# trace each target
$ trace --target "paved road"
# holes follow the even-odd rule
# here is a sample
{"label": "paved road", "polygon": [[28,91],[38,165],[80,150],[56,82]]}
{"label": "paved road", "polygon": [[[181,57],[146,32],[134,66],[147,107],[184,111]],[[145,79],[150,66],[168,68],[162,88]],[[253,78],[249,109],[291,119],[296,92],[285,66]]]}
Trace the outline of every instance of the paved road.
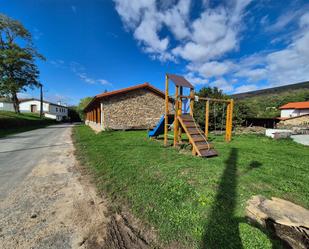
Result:
{"label": "paved road", "polygon": [[64,134],[68,132],[68,129],[71,129],[72,125],[68,124],[62,124],[60,125],[55,125],[44,128],[21,133],[3,138],[0,138],[0,201],[6,197],[10,192],[17,187],[38,163],[41,160],[49,154],[51,148],[56,147],[68,146],[68,141],[64,142],[62,138]]}
{"label": "paved road", "polygon": [[291,137],[295,142],[305,145],[309,146],[309,135],[292,135]]}

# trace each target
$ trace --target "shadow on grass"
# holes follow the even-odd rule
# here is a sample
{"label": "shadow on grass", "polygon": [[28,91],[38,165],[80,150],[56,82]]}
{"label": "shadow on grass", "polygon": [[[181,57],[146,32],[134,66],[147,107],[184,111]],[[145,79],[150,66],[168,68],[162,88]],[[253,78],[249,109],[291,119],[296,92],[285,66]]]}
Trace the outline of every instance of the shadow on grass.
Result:
{"label": "shadow on grass", "polygon": [[[225,163],[225,168],[218,187],[218,191],[212,208],[209,216],[208,216],[201,248],[205,249],[229,248],[241,249],[244,248],[241,239],[239,229],[239,224],[244,223],[250,224],[245,217],[237,217],[233,215],[236,207],[238,176],[240,175],[237,171],[238,149],[232,148],[229,156]],[[276,239],[275,241],[270,233],[263,228],[256,226],[258,228],[266,235],[268,236],[272,244],[272,248],[275,249],[282,248]],[[247,166],[246,173],[261,167],[261,163],[257,161],[253,161]]]}
{"label": "shadow on grass", "polygon": [[205,231],[204,235],[202,249],[215,248],[236,248],[241,249],[243,247],[239,233],[239,220],[234,218],[234,212],[236,205],[236,200],[237,194],[236,190],[237,186],[237,169],[238,149],[232,147],[229,157],[225,163],[225,169],[222,176],[218,189],[214,204],[212,208],[205,227]]}

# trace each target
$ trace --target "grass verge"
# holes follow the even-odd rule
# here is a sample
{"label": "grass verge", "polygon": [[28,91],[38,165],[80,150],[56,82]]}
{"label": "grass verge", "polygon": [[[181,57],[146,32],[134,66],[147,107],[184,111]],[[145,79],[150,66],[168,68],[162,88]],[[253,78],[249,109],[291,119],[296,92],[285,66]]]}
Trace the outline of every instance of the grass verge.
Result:
{"label": "grass verge", "polygon": [[215,137],[215,146],[220,154],[217,158],[205,159],[183,154],[172,148],[164,148],[161,142],[148,140],[144,131],[112,132],[102,132],[96,135],[91,129],[85,126],[79,126],[74,128],[73,138],[77,149],[77,154],[82,163],[90,167],[96,175],[99,189],[109,194],[113,201],[119,205],[128,205],[134,214],[156,228],[161,239],[167,244],[176,243],[178,248],[245,248],[278,248],[282,246],[276,241],[270,240],[267,234],[247,223],[244,217],[246,202],[252,195],[260,194],[269,197],[275,196],[289,200],[308,208],[309,204],[309,187],[308,148],[288,140],[280,141],[274,141],[263,136],[249,135],[236,136],[231,143],[227,144],[220,137]]}
{"label": "grass verge", "polygon": [[45,117],[41,119],[38,114],[28,113],[23,113],[17,114],[13,112],[4,111],[0,111],[0,137],[2,137],[13,134],[27,131],[31,130],[45,127],[48,125],[55,124],[55,120],[50,119],[46,118]]}

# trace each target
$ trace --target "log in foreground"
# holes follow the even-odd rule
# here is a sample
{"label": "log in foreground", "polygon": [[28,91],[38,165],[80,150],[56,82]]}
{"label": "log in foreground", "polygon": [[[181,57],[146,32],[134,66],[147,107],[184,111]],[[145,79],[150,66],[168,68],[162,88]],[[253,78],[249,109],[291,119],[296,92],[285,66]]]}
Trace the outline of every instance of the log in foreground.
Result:
{"label": "log in foreground", "polygon": [[246,215],[249,219],[252,222],[262,226],[273,233],[277,237],[282,240],[287,247],[305,249],[309,248],[309,210],[306,209],[291,202],[281,199],[272,197],[270,200],[262,196],[253,196],[247,203],[246,211]]}

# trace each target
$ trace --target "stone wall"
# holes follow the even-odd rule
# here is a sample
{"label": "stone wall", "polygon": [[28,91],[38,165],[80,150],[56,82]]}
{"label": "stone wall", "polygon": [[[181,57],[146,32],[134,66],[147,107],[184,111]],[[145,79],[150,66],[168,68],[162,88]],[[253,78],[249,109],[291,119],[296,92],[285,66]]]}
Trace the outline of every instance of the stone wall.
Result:
{"label": "stone wall", "polygon": [[[154,127],[164,113],[165,111],[165,99],[145,89],[140,89],[135,91],[120,95],[113,96],[102,101],[103,105],[103,127],[106,129],[146,129]],[[172,106],[170,103],[170,110],[172,110]]]}
{"label": "stone wall", "polygon": [[285,120],[280,121],[278,125],[279,127],[282,126],[296,126],[309,127],[309,115],[305,115],[303,116],[297,117]]}
{"label": "stone wall", "polygon": [[85,123],[87,125],[91,128],[97,133],[101,131],[102,131],[102,129],[101,124],[93,122],[92,121],[86,120]]}

